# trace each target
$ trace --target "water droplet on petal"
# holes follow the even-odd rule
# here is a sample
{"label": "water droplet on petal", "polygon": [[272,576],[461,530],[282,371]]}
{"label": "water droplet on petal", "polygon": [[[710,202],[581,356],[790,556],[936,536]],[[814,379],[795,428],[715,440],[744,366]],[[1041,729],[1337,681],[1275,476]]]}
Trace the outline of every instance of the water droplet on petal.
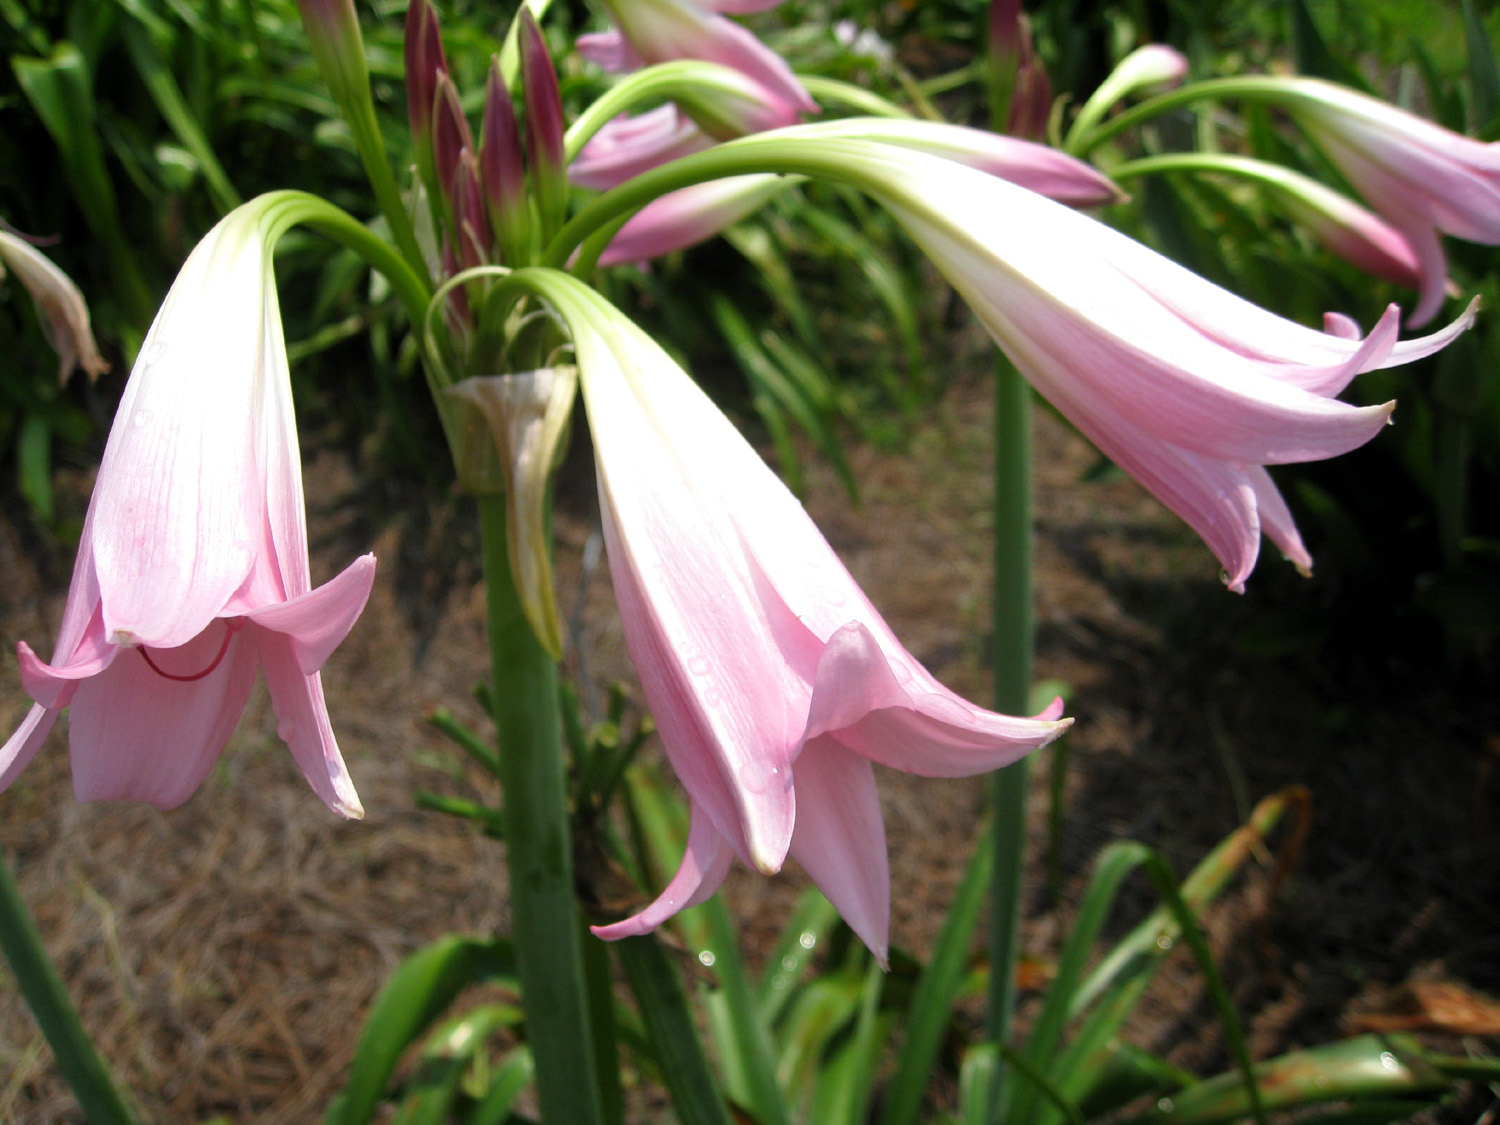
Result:
{"label": "water droplet on petal", "polygon": [[167,351],[167,343],[158,340],[152,344],[145,354],[144,361],[147,368],[152,366],[161,361]]}
{"label": "water droplet on petal", "polygon": [[781,781],[782,771],[779,767],[760,760],[752,760],[741,766],[738,772],[740,784],[749,792],[757,795],[769,792]]}
{"label": "water droplet on petal", "polygon": [[154,422],[154,414],[148,410],[140,410],[133,415],[132,424],[137,428],[145,428]]}
{"label": "water droplet on petal", "polygon": [[698,959],[701,964],[706,967],[712,967],[716,962],[716,955],[710,950],[706,950],[699,951]]}

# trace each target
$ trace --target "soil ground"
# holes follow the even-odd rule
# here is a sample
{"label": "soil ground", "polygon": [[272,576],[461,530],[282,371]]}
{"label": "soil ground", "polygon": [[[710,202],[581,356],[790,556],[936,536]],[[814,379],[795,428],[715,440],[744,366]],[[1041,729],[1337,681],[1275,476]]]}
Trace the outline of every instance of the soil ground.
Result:
{"label": "soil ground", "polygon": [[[357,475],[340,452],[310,448],[306,470],[316,578],[326,577],[368,548],[382,560],[370,607],[323,673],[334,724],[369,815],[357,824],[329,815],[296,774],[259,688],[225,756],[200,791],[177,811],[74,802],[61,730],[0,802],[0,846],[102,1051],[153,1121],[266,1125],[316,1121],[339,1083],[371,996],[402,957],[445,931],[507,928],[503,848],[450,818],[413,807],[415,789],[496,796],[420,719],[439,704],[480,725],[469,691],[486,670],[473,513],[465,500]],[[1059,421],[1036,413],[1038,676],[1067,682],[1077,726],[1069,741],[1058,895],[1045,877],[1045,767],[1035,770],[1026,948],[1044,966],[1053,954],[1092,857],[1109,841],[1131,837],[1160,848],[1181,872],[1239,824],[1254,800],[1293,783],[1312,792],[1311,828],[1288,880],[1273,888],[1268,865],[1253,866],[1209,913],[1210,928],[1258,1057],[1339,1037],[1396,1004],[1409,981],[1453,982],[1465,1000],[1500,994],[1500,706],[1497,693],[1408,667],[1395,654],[1353,683],[1244,653],[1234,630],[1266,569],[1287,566],[1268,550],[1243,604],[1219,585],[1215,561],[1191,533],[1128,479],[1082,482],[1096,455]],[[864,503],[854,507],[812,458],[807,506],[907,646],[944,681],[973,700],[986,699],[990,404],[982,359],[952,384],[908,450],[851,449]],[[931,782],[882,771],[894,885],[893,942],[920,954],[930,945],[967,855],[984,798],[981,782]],[[13,656],[18,639],[49,650],[72,562],[14,515],[0,522],[0,728],[9,733],[26,711]],[[594,522],[585,449],[559,514],[560,589],[576,625],[571,661],[594,699],[612,679],[630,681],[604,568],[581,565]],[[30,1125],[79,1119],[7,972],[0,970],[0,1120]],[[1132,1036],[1186,1066],[1224,1065],[1213,1016],[1191,963],[1173,960],[1143,1007]],[[738,872],[728,893],[752,950],[772,941],[800,882],[795,872],[770,880]],[[1441,1113],[1444,1121],[1473,1123],[1494,1116],[1495,1096],[1474,1089]],[[1146,884],[1130,885],[1110,931],[1119,934],[1153,904]],[[1500,1048],[1500,1039],[1441,1037],[1449,1052]],[[89,481],[81,475],[68,493],[81,506]]]}

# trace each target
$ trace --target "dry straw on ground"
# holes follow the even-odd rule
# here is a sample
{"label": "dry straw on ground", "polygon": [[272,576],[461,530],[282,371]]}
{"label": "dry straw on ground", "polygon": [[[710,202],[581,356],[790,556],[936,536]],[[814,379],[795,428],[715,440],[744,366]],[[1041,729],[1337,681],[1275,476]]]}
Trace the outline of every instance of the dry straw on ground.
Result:
{"label": "dry straw on ground", "polygon": [[[0,798],[0,844],[100,1047],[152,1121],[281,1125],[315,1121],[337,1087],[370,998],[401,957],[445,931],[505,929],[502,846],[411,804],[414,788],[496,797],[419,719],[439,703],[479,723],[468,689],[484,674],[481,597],[472,560],[472,516],[460,498],[373,495],[338,455],[313,456],[307,474],[317,573],[325,576],[372,543],[382,562],[370,608],[325,671],[330,711],[369,815],[363,823],[340,823],[307,790],[278,740],[262,693],[257,695],[224,759],[195,798],[176,811],[75,804],[68,783],[64,739],[57,734],[18,784]],[[1337,1036],[1346,1014],[1413,977],[1454,977],[1496,991],[1498,777],[1485,771],[1484,736],[1499,730],[1494,701],[1453,701],[1424,688],[1332,726],[1326,690],[1275,666],[1237,656],[1214,627],[1225,598],[1209,553],[1139,488],[1122,479],[1079,485],[1094,454],[1049,415],[1038,414],[1040,674],[1074,685],[1062,909],[1042,886],[1040,781],[1032,816],[1035,878],[1026,940],[1045,965],[1089,859],[1106,841],[1128,835],[1162,847],[1182,870],[1238,824],[1242,803],[1295,781],[1314,788],[1315,819],[1305,858],[1268,916],[1265,876],[1253,874],[1226,897],[1212,928],[1260,1054]],[[974,699],[985,698],[989,406],[983,378],[958,381],[908,451],[852,450],[865,504],[853,509],[829,474],[814,467],[808,506],[906,643],[937,675]],[[977,783],[924,781],[883,772],[893,865],[894,941],[920,951],[930,942],[961,869],[983,798]],[[12,654],[21,637],[45,650],[56,627],[70,558],[43,560],[21,524],[0,521],[0,725],[11,730],[25,712]],[[8,976],[0,970],[0,1120],[29,1125],[76,1120],[76,1112]],[[563,600],[584,590],[582,647],[593,684],[628,676],[604,573],[582,582],[578,563],[591,526],[590,492],[577,487],[560,520]],[[1187,1063],[1223,1063],[1192,966],[1173,963],[1134,1034]],[[769,944],[794,893],[796,878],[734,880],[730,899],[752,948]],[[1150,903],[1144,886],[1128,896],[1133,918]]]}

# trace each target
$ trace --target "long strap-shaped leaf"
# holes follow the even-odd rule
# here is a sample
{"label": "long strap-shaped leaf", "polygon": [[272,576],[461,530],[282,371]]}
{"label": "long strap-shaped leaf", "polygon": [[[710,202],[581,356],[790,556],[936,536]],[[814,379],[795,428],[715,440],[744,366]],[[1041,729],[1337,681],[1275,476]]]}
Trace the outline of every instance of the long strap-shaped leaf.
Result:
{"label": "long strap-shaped leaf", "polygon": [[931,959],[919,975],[906,1021],[906,1034],[895,1075],[888,1086],[879,1125],[915,1125],[918,1115],[964,974],[965,962],[990,883],[994,859],[993,828],[988,825],[974,852],[934,948]]}
{"label": "long strap-shaped leaf", "polygon": [[645,1022],[648,1038],[680,1121],[685,1125],[729,1125],[728,1113],[720,1097],[690,1013],[679,977],[657,938],[650,934],[624,939],[616,944],[617,954]]}
{"label": "long strap-shaped leaf", "polygon": [[420,949],[400,965],[377,997],[358,1043],[345,1090],[328,1110],[327,1125],[363,1125],[372,1120],[397,1064],[405,1049],[425,1032],[465,986],[478,981],[515,977],[514,955],[510,943],[503,939],[478,939],[449,934]]}

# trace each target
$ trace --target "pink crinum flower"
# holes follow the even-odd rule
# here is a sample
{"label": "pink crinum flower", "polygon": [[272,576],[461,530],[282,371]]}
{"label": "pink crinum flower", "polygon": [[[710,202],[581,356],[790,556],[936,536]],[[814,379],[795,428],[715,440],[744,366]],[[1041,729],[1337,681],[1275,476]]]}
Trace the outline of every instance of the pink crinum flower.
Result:
{"label": "pink crinum flower", "polygon": [[1287,507],[1264,465],[1327,459],[1373,439],[1389,419],[1395,403],[1357,408],[1333,398],[1359,373],[1412,361],[1441,349],[1469,325],[1473,312],[1431,337],[1397,343],[1400,311],[1393,305],[1366,338],[1349,318],[1330,313],[1323,333],[1288,321],[1220,288],[1101,223],[1000,179],[914,151],[848,142],[821,151],[839,160],[885,205],[957,289],[1028,381],[1102,450],[1193,527],[1221,560],[1229,588],[1240,591],[1256,560],[1263,530],[1301,570],[1312,564]]}
{"label": "pink crinum flower", "polygon": [[[1124,196],[1114,182],[1090,165],[1059,150],[1022,139],[957,125],[907,119],[853,118],[807,124],[796,128],[799,138],[872,140],[945,157],[1017,184],[1071,206],[1092,207],[1118,202]],[[718,234],[797,182],[797,177],[772,174],[755,174],[709,181],[671,192],[649,203],[624,224],[600,259],[601,266],[643,260],[681,249]]]}
{"label": "pink crinum flower", "polygon": [[10,784],[35,754],[61,711],[68,707],[74,785],[79,799],[141,799],[165,809],[186,801],[205,777],[239,719],[260,667],[265,675],[279,730],[312,788],[333,810],[355,818],[363,812],[331,730],[318,669],[361,613],[373,582],[374,557],[366,554],[321,588],[311,586],[300,465],[289,371],[271,266],[277,207],[265,196],[232,212],[192,251],[144,341],[111,430],[84,526],[54,657],[46,664],[23,642],[18,645],[22,682],[36,705],[0,752],[0,789]]}
{"label": "pink crinum flower", "polygon": [[902,647],[794,497],[693,381],[658,345],[599,297],[566,275],[538,270],[538,291],[561,310],[571,330],[595,449],[606,547],[626,640],[669,759],[689,793],[692,825],[681,869],[655,902],[630,919],[594,930],[609,939],[641,934],[715,891],[735,856],[765,873],[777,871],[789,855],[803,867],[877,957],[887,955],[889,880],[883,825],[872,762],[927,776],[963,776],[995,770],[1065,731],[1060,699],[1036,718],[1013,718],[976,708],[942,686]]}
{"label": "pink crinum flower", "polygon": [[794,123],[802,113],[816,112],[817,107],[785,61],[747,30],[719,13],[742,14],[775,7],[778,0],[608,0],[604,4],[618,29],[580,37],[577,45],[581,54],[608,70],[621,71],[679,59],[699,59],[718,63],[740,72],[759,87],[768,112],[780,119],[765,125]]}
{"label": "pink crinum flower", "polygon": [[1500,143],[1484,143],[1453,132],[1382,101],[1332,83],[1308,78],[1265,78],[1257,87],[1289,111],[1372,207],[1408,238],[1421,266],[1421,297],[1410,317],[1411,325],[1425,324],[1439,310],[1445,295],[1448,268],[1438,232],[1487,245],[1500,245]]}

